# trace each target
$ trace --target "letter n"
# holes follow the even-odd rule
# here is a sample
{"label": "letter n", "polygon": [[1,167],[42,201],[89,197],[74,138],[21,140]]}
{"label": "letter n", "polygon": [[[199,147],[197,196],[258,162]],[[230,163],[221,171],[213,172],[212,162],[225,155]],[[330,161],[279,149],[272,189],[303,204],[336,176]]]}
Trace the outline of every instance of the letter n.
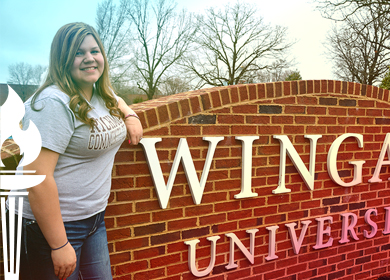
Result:
{"label": "letter n", "polygon": [[280,140],[280,155],[279,178],[279,183],[277,188],[272,191],[272,193],[277,194],[291,192],[291,189],[287,189],[285,186],[285,179],[286,157],[287,153],[302,178],[305,182],[309,190],[313,190],[314,186],[315,166],[317,140],[323,136],[321,135],[305,135],[304,138],[309,138],[310,142],[310,154],[309,171],[307,168],[289,139],[286,135],[274,135],[273,138]]}
{"label": "letter n", "polygon": [[238,265],[234,263],[234,247],[235,243],[241,251],[246,257],[250,262],[252,264],[254,264],[254,260],[255,238],[255,233],[259,231],[258,229],[251,229],[245,231],[250,234],[250,253],[247,249],[234,233],[229,233],[225,234],[226,236],[230,238],[230,246],[229,259],[229,263],[226,267],[226,269],[232,269],[237,267]]}

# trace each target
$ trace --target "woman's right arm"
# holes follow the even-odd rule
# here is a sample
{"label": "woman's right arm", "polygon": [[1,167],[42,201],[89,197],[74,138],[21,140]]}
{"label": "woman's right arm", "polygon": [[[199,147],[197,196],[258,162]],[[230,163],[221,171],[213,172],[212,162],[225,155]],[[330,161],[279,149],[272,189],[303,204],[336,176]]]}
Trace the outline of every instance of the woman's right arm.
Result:
{"label": "woman's right arm", "polygon": [[[38,157],[33,163],[24,167],[24,170],[36,170],[35,175],[46,175],[45,180],[40,184],[29,189],[28,197],[32,211],[39,226],[49,245],[52,249],[58,248],[66,244],[68,240],[61,214],[57,186],[54,177],[54,170],[58,160],[59,154],[43,147]],[[61,279],[69,277],[76,267],[77,258],[74,250],[69,242],[67,245],[57,250],[52,250],[52,258],[55,274]]]}

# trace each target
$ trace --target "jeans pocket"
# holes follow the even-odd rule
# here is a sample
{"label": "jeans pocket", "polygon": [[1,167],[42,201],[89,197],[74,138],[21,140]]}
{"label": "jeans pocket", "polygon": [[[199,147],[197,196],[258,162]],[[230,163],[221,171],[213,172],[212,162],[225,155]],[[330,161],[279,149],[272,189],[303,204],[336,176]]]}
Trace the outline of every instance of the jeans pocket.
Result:
{"label": "jeans pocket", "polygon": [[32,224],[36,224],[38,222],[34,221],[36,220],[24,219],[25,221],[25,225],[28,226]]}
{"label": "jeans pocket", "polygon": [[23,222],[24,237],[24,250],[25,248],[24,263],[21,263],[20,271],[23,276],[21,279],[43,279],[47,280],[52,279],[59,279],[55,276],[51,256],[51,249],[44,236],[38,224],[35,220],[25,219],[24,217]]}
{"label": "jeans pocket", "polygon": [[28,239],[32,235],[35,237],[43,236],[43,234],[40,229],[37,222],[35,220],[23,219],[25,220],[24,223],[26,236]]}
{"label": "jeans pocket", "polygon": [[[27,251],[29,247],[30,248],[33,248],[33,251],[38,250],[42,252],[47,252],[43,254],[46,254],[51,251],[51,249],[44,236],[38,224],[35,220],[25,219],[24,224],[25,242],[27,246]],[[30,252],[28,252],[30,255],[32,250],[30,249]]]}

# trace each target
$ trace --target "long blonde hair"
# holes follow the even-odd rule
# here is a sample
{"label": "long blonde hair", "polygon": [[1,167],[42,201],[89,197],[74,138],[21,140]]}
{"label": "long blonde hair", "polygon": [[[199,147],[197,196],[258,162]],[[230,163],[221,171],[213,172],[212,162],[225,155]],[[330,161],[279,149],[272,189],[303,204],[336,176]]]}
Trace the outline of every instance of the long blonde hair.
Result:
{"label": "long blonde hair", "polygon": [[75,114],[76,118],[93,127],[94,125],[94,120],[87,117],[87,113],[91,110],[90,106],[81,95],[81,90],[73,80],[70,73],[77,52],[86,35],[92,35],[96,41],[104,58],[104,69],[102,74],[95,84],[95,89],[104,101],[106,106],[109,110],[110,114],[123,119],[124,115],[118,107],[117,101],[113,94],[114,91],[109,79],[109,66],[103,45],[98,34],[92,26],[81,22],[67,24],[60,28],[57,32],[51,44],[50,59],[47,77],[43,84],[32,98],[32,107],[34,110],[34,103],[39,94],[46,88],[52,85],[56,85],[60,90],[69,95],[70,99],[69,107]]}

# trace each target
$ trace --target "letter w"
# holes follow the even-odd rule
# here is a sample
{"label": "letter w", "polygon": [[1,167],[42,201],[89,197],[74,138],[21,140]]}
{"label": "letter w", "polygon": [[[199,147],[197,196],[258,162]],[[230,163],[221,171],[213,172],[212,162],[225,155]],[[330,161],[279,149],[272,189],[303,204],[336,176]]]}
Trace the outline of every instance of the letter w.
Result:
{"label": "letter w", "polygon": [[182,162],[192,196],[193,200],[195,204],[200,204],[203,194],[206,182],[216,147],[219,142],[225,138],[223,137],[203,137],[203,140],[209,141],[209,146],[200,182],[199,182],[188,144],[185,138],[180,139],[176,154],[171,169],[167,185],[165,182],[155,146],[156,143],[161,141],[161,138],[143,138],[140,143],[143,145],[149,167],[156,190],[161,208],[164,209],[167,207],[173,185],[180,162]]}

